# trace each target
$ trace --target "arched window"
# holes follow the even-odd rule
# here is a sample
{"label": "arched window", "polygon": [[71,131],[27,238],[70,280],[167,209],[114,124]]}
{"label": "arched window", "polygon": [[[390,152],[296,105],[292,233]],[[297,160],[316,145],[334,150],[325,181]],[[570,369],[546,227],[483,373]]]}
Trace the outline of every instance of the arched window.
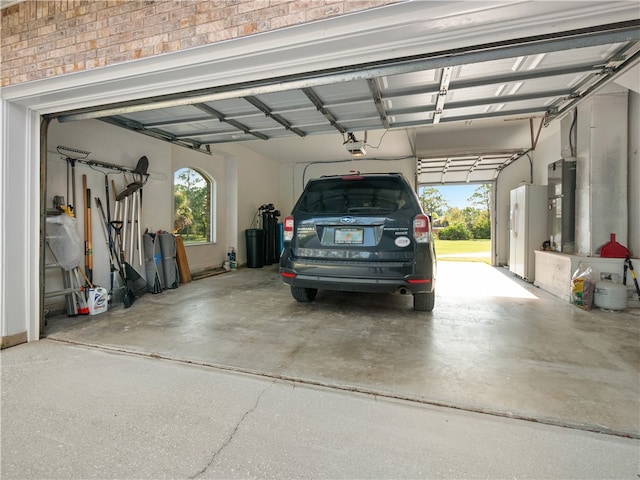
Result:
{"label": "arched window", "polygon": [[185,243],[204,243],[215,242],[214,215],[215,182],[204,173],[192,168],[181,168],[174,172],[174,233],[182,235]]}

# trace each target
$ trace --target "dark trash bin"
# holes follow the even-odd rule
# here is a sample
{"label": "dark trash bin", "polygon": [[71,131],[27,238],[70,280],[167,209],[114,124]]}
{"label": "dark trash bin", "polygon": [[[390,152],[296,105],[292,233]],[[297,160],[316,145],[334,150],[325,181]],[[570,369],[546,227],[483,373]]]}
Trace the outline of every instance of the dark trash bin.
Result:
{"label": "dark trash bin", "polygon": [[262,229],[248,229],[245,231],[247,255],[247,267],[252,268],[260,268],[264,266],[264,233]]}

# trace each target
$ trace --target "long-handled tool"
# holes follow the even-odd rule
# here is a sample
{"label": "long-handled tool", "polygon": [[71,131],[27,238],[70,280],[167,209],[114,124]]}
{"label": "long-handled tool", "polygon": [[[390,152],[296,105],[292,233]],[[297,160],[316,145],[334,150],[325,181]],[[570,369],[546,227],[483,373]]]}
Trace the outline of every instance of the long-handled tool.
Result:
{"label": "long-handled tool", "polygon": [[[76,202],[75,166],[77,161],[85,161],[90,153],[89,151],[82,150],[70,147],[62,146],[58,145],[57,148],[58,153],[64,156],[67,163],[67,202],[72,201],[72,205],[68,205],[70,211],[77,215],[76,210],[77,207]],[[69,184],[69,168],[71,168],[71,186]],[[71,194],[69,191],[71,187]]]}
{"label": "long-handled tool", "polygon": [[112,296],[113,290],[114,278],[114,274],[117,270],[121,279],[124,290],[123,304],[126,309],[133,304],[135,297],[133,291],[127,281],[125,270],[120,260],[118,253],[115,248],[113,237],[110,231],[112,226],[107,217],[102,206],[100,199],[96,196],[95,201],[103,220],[102,224],[108,247],[111,273],[111,278],[110,293]]}
{"label": "long-handled tool", "polygon": [[75,171],[75,167],[76,163],[75,159],[71,158],[67,158],[67,160],[71,165],[72,179],[71,184],[72,182],[72,209],[75,215],[77,216],[76,210],[77,206],[76,199],[76,190]]}
{"label": "long-handled tool", "polygon": [[626,273],[628,268],[631,273],[632,278],[634,282],[635,287],[635,291],[638,296],[638,300],[640,300],[640,287],[637,278],[630,256],[625,257],[624,267],[623,284],[626,285]]}
{"label": "long-handled tool", "polygon": [[[119,249],[116,245],[113,233],[115,230],[117,239],[120,240],[119,235],[123,224],[120,220],[112,221],[110,211],[110,194],[108,177],[109,173],[105,173],[106,216],[105,220],[106,224],[109,244],[113,256],[116,260],[114,267],[116,266],[122,280],[124,290],[123,303],[125,308],[129,308],[133,304],[135,297],[131,288],[127,281],[125,272],[119,253]],[[113,193],[115,196],[115,186]]]}
{"label": "long-handled tool", "polygon": [[113,292],[114,284],[114,276],[116,259],[114,259],[113,251],[111,241],[109,240],[109,236],[106,217],[101,201],[97,196],[95,202],[99,212],[101,214],[102,220],[101,224],[106,243],[108,255],[109,255],[110,273],[110,289],[109,291],[110,303]]}
{"label": "long-handled tool", "polygon": [[137,210],[136,201],[138,196],[136,190],[131,196],[131,210],[130,221],[129,242],[129,253],[130,257],[129,261],[132,262],[133,257],[134,253],[134,240],[136,228],[135,227],[135,219]]}
{"label": "long-handled tool", "polygon": [[83,174],[83,192],[85,196],[84,226],[85,244],[85,277],[88,279],[89,283],[92,281],[93,263],[92,240],[91,209],[91,190],[87,186],[87,176]]}
{"label": "long-handled tool", "polygon": [[[127,187],[125,190],[116,196],[116,203],[117,209],[120,214],[118,220],[122,219],[120,222],[121,228],[116,229],[117,234],[116,236],[120,262],[123,269],[124,277],[128,287],[133,293],[134,297],[138,297],[147,292],[147,283],[135,270],[129,263],[130,258],[133,257],[134,224],[136,211],[135,200],[138,190]],[[128,242],[130,250],[126,250]],[[124,199],[124,206],[120,205]],[[131,203],[128,202],[131,196]]]}
{"label": "long-handled tool", "polygon": [[142,214],[142,187],[137,193],[138,197],[138,214],[136,223],[137,235],[138,259],[138,263],[141,267],[143,263],[142,260],[142,251],[143,247],[142,242],[143,241],[142,236],[141,230]]}
{"label": "long-handled tool", "polygon": [[136,166],[133,171],[134,181],[140,185],[140,187],[136,193],[138,196],[137,202],[138,208],[136,224],[138,251],[138,262],[141,267],[143,263],[142,255],[143,243],[143,239],[141,230],[142,214],[142,199],[143,187],[148,179],[148,173],[149,161],[146,156],[142,156],[138,161]]}

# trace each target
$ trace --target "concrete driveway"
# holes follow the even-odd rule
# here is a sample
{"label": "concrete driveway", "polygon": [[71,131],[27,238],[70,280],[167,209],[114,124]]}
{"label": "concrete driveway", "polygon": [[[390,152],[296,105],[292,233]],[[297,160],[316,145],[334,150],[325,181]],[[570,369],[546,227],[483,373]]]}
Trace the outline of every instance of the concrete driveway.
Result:
{"label": "concrete driveway", "polygon": [[296,303],[279,280],[276,266],[239,270],[195,281],[158,295],[146,294],[129,309],[117,308],[105,314],[89,317],[54,317],[49,320],[47,334],[49,339],[211,366],[273,378],[430,404],[632,437],[640,438],[640,347],[640,311],[623,312],[583,311],[511,276],[504,268],[493,268],[483,263],[439,262],[436,307],[431,314],[412,311],[412,297],[326,292],[320,291],[316,301],[310,304]]}
{"label": "concrete driveway", "polygon": [[612,479],[635,478],[638,471],[638,440],[343,391],[171,361],[43,340],[10,348],[1,352],[1,427],[0,472],[3,480],[48,479],[389,479]]}

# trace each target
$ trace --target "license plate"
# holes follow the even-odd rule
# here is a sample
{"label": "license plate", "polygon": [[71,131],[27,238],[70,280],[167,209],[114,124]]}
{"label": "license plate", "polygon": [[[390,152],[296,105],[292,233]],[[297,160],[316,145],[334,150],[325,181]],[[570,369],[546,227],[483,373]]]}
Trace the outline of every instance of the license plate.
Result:
{"label": "license plate", "polygon": [[360,228],[341,228],[335,230],[335,236],[334,240],[336,244],[363,244],[363,235],[364,231]]}

